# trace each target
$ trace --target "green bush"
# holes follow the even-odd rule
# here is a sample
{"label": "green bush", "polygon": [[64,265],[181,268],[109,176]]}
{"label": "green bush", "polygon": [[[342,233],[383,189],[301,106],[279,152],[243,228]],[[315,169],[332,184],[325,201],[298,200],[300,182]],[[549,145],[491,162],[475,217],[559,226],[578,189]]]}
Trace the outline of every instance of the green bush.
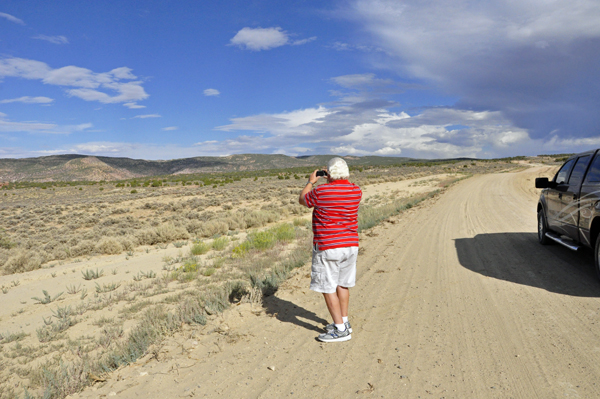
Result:
{"label": "green bush", "polygon": [[232,252],[232,256],[235,258],[240,258],[245,256],[252,247],[250,243],[251,242],[245,241],[239,245],[233,248]]}
{"label": "green bush", "polygon": [[221,237],[214,239],[211,245],[214,250],[220,251],[224,249],[227,245],[229,241],[230,240],[226,237]]}
{"label": "green bush", "polygon": [[197,241],[191,248],[190,251],[192,255],[201,255],[207,253],[210,249],[209,245],[201,241]]}
{"label": "green bush", "polygon": [[296,238],[296,233],[294,227],[291,225],[286,223],[272,228],[271,230],[274,234],[277,241],[282,242],[290,242]]}
{"label": "green bush", "polygon": [[276,238],[275,234],[271,231],[267,230],[268,231],[255,232],[248,234],[247,240],[250,244],[252,248],[260,250],[265,250],[270,248],[274,246],[276,242]]}
{"label": "green bush", "polygon": [[185,261],[185,262],[181,268],[181,271],[188,273],[198,271],[199,267],[200,267],[197,262],[195,258],[190,258]]}

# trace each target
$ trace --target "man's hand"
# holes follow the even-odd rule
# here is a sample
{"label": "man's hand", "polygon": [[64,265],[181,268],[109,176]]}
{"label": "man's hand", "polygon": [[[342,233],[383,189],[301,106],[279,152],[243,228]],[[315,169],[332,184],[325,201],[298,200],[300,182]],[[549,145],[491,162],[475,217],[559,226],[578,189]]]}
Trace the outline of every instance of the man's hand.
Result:
{"label": "man's hand", "polygon": [[318,180],[320,177],[317,176],[317,172],[320,170],[315,170],[309,177],[309,182],[314,185]]}
{"label": "man's hand", "polygon": [[317,177],[317,175],[318,169],[317,169],[310,175],[308,183],[302,191],[299,197],[299,203],[304,206],[308,206],[305,201],[305,198],[306,194],[312,190],[313,186],[318,180],[321,177]]}

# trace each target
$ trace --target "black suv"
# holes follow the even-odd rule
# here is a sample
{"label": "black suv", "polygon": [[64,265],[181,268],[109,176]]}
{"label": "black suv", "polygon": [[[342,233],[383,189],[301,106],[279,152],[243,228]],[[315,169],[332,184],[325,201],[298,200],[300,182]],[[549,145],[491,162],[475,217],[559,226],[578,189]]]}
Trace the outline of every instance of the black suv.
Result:
{"label": "black suv", "polygon": [[552,241],[557,242],[573,250],[577,250],[583,246],[593,249],[595,262],[596,273],[600,279],[600,150],[594,150],[571,156],[561,167],[552,180],[545,178],[536,178],[535,187],[543,189],[537,206],[538,228],[538,241],[544,245]]}

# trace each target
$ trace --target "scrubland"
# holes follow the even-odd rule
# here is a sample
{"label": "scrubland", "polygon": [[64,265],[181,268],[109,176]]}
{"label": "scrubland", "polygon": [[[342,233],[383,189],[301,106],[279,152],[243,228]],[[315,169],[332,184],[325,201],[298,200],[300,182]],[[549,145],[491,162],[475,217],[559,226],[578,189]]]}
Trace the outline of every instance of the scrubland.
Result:
{"label": "scrubland", "polygon": [[[0,398],[23,397],[62,398],[104,378],[105,374],[148,354],[161,339],[187,325],[202,325],[235,302],[248,302],[260,306],[261,298],[272,294],[292,270],[309,262],[311,237],[310,210],[298,205],[298,195],[306,180],[304,176],[292,177],[283,178],[258,176],[220,185],[161,185],[133,188],[124,183],[112,184],[0,190],[0,283],[3,308],[0,312]],[[353,170],[351,180],[363,188],[364,194],[358,225],[362,231],[438,192],[451,183],[475,173],[499,172],[521,166],[508,161],[467,162]]]}

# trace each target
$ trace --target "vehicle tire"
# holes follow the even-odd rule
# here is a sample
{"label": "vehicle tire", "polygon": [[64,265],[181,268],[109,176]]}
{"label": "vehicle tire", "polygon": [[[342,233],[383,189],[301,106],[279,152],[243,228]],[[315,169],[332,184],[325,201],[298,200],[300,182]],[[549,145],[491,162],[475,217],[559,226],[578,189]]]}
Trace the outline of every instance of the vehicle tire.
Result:
{"label": "vehicle tire", "polygon": [[596,240],[594,253],[595,269],[598,277],[600,280],[600,234],[599,234]]}
{"label": "vehicle tire", "polygon": [[544,214],[543,209],[538,210],[538,239],[539,243],[543,245],[547,245],[549,244],[551,240],[545,235],[548,230],[546,220]]}

